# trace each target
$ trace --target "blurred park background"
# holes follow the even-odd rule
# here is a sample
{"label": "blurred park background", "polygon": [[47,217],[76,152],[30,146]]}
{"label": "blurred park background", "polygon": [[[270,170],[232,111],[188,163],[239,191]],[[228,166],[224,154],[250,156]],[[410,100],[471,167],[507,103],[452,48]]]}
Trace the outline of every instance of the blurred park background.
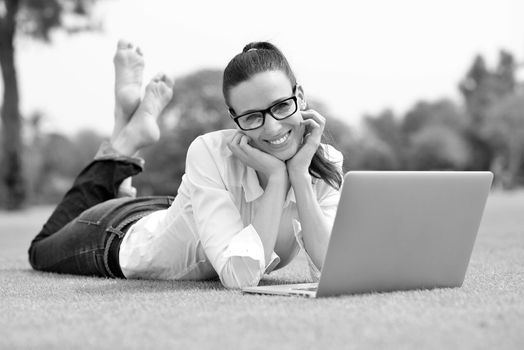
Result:
{"label": "blurred park background", "polygon": [[145,52],[146,63],[145,82],[158,70],[163,70],[175,79],[173,99],[159,121],[162,132],[161,142],[143,151],[147,170],[133,180],[141,195],[175,194],[184,171],[185,153],[190,142],[201,133],[234,126],[227,114],[221,92],[221,73],[228,61],[249,41],[269,40],[279,46],[288,57],[305,89],[309,105],[328,119],[326,140],[344,153],[346,170],[492,170],[495,174],[495,186],[508,190],[524,186],[524,23],[521,19],[524,7],[518,0],[476,1],[368,1],[363,5],[328,0],[313,6],[300,1],[280,2],[271,0],[257,5],[244,1],[208,1],[177,2],[154,0],[0,0],[1,125],[0,208],[16,209],[36,204],[56,203],[72,183],[74,177],[92,158],[100,142],[108,137],[112,126],[112,56],[119,36],[135,40]]}

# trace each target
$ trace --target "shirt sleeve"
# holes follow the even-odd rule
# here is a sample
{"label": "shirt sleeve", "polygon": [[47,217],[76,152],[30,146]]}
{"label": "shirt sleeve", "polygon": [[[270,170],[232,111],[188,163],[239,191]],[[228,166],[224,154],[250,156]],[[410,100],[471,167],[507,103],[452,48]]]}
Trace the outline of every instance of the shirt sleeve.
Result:
{"label": "shirt sleeve", "polygon": [[[323,181],[316,179],[316,183],[315,185],[318,199],[323,215],[328,219],[330,230],[333,226],[340,197],[340,191],[332,187]],[[311,278],[314,282],[318,282],[320,275],[320,271],[316,265],[313,262],[307,250],[304,245],[301,224],[298,220],[293,220],[293,228],[295,237],[299,246],[304,250],[310,271]],[[342,175],[343,172],[343,154],[330,145],[322,145],[327,159],[334,163]]]}
{"label": "shirt sleeve", "polygon": [[239,288],[257,285],[265,272],[278,263],[279,258],[273,251],[271,260],[266,264],[263,246],[258,234],[252,225],[244,226],[240,213],[231,194],[227,189],[223,178],[220,172],[221,160],[213,157],[211,151],[202,138],[197,138],[190,146],[187,153],[186,168],[187,179],[190,183],[191,201],[196,227],[206,255],[217,272],[222,283],[227,288]]}
{"label": "shirt sleeve", "polygon": [[263,246],[258,234],[252,225],[250,225],[233,237],[230,243],[226,249],[224,255],[227,260],[220,276],[222,283],[226,286],[238,287],[249,286],[253,286],[258,284],[263,274],[271,272],[275,266],[279,263],[280,259],[276,253],[272,251],[272,256],[270,262],[265,266],[263,262],[265,261]]}

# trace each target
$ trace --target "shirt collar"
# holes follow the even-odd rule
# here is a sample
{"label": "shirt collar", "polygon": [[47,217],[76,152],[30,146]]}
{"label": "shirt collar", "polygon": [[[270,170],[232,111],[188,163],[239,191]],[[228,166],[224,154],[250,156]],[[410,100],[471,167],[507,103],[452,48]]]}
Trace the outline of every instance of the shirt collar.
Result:
{"label": "shirt collar", "polygon": [[286,199],[284,203],[284,208],[288,207],[291,202],[296,203],[296,200],[293,188],[291,186],[287,194]]}

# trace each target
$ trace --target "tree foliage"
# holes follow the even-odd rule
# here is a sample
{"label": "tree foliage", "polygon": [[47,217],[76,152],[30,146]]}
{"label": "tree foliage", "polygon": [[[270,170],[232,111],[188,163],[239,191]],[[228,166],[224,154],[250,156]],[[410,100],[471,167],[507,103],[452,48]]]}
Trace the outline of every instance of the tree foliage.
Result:
{"label": "tree foliage", "polygon": [[74,32],[93,28],[90,21],[80,21],[88,17],[95,0],[0,0],[0,63],[4,87],[3,103],[1,111],[2,129],[2,144],[1,165],[2,163],[0,194],[0,204],[10,209],[18,209],[23,205],[27,191],[27,184],[24,178],[23,173],[21,130],[22,126],[19,108],[19,91],[16,71],[14,39],[17,31],[45,41],[49,41],[51,31],[56,28],[63,28],[70,32]]}
{"label": "tree foliage", "polygon": [[524,184],[524,93],[520,92],[513,95],[508,96],[494,104],[487,113],[488,117],[486,122],[482,130],[484,137],[490,141],[490,145],[494,155],[494,169],[501,177],[502,184],[506,187],[513,187],[519,184]]}
{"label": "tree foliage", "polygon": [[[481,169],[492,169],[495,173],[497,182],[503,179],[505,184],[510,187],[517,185],[518,179],[523,167],[522,162],[518,156],[508,156],[520,153],[518,142],[504,142],[508,151],[504,151],[504,147],[500,147],[501,139],[513,140],[518,133],[518,128],[514,131],[512,124],[523,118],[522,111],[511,112],[518,104],[519,96],[518,87],[519,83],[516,78],[517,63],[512,54],[506,51],[500,51],[497,65],[492,69],[487,67],[482,57],[478,56],[462,81],[459,87],[463,95],[466,108],[466,113],[470,120],[469,129],[467,135],[476,146],[474,150],[475,161]],[[505,130],[505,136],[501,137],[501,130]]]}

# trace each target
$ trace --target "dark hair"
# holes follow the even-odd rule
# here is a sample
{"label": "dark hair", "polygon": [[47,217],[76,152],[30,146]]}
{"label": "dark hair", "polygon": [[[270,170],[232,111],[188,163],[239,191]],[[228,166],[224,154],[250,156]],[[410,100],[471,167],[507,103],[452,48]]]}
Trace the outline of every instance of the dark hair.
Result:
{"label": "dark hair", "polygon": [[[224,71],[223,76],[223,93],[226,104],[229,106],[229,93],[232,88],[243,82],[248,80],[258,73],[269,71],[281,71],[286,74],[293,88],[296,84],[296,78],[286,58],[278,48],[269,42],[252,42],[244,47],[242,53],[238,54],[229,62]],[[342,175],[340,170],[330,161],[325,157],[323,149],[319,146],[315,154],[312,159],[309,169],[310,175],[318,179],[321,179],[334,188],[339,189],[342,182]]]}

